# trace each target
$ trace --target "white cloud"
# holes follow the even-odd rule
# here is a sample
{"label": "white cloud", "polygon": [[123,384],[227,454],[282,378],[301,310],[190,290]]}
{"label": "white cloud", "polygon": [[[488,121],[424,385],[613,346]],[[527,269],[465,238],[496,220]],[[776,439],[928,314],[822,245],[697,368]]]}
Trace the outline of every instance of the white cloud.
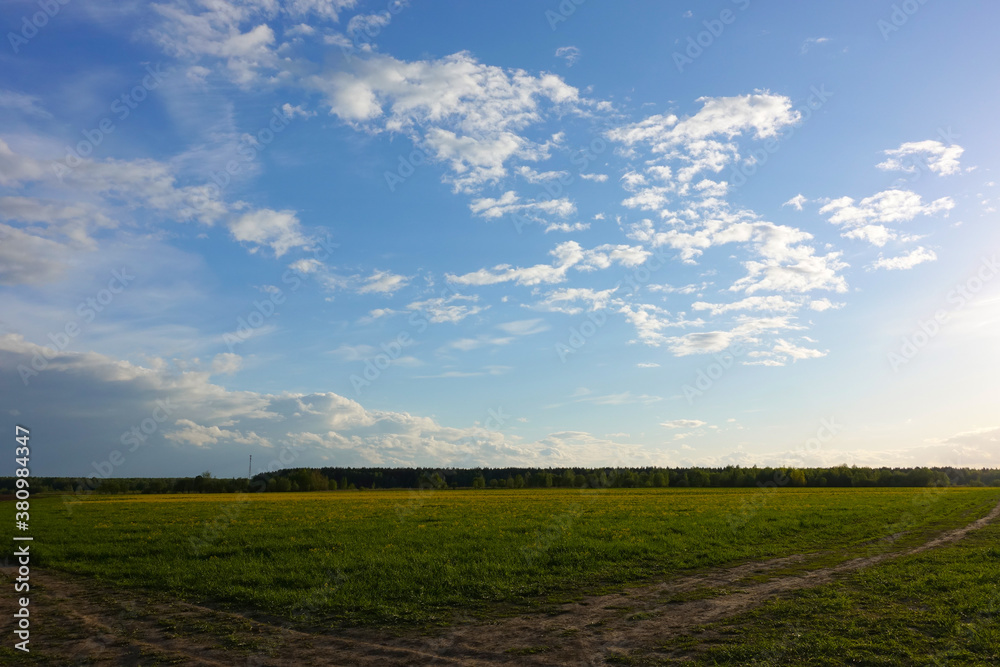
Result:
{"label": "white cloud", "polygon": [[732,333],[719,331],[693,333],[682,336],[667,339],[666,342],[674,355],[679,357],[697,354],[708,354],[722,351],[729,347],[734,338]]}
{"label": "white cloud", "polygon": [[375,293],[385,295],[391,295],[409,284],[410,278],[402,275],[395,274],[390,271],[382,271],[376,270],[369,276],[363,280],[363,284],[356,291],[361,294]]}
{"label": "white cloud", "polygon": [[[277,74],[283,64],[278,55],[275,34],[267,22],[280,18],[300,19],[308,16],[311,23],[322,21],[336,22],[341,11],[354,6],[357,0],[292,0],[286,3],[264,1],[239,4],[203,0],[189,3],[165,3],[151,5],[162,20],[150,30],[151,37],[169,54],[195,64],[203,60],[216,60],[225,63],[229,78],[247,88],[265,73]],[[285,34],[291,38],[311,32],[300,24]]]}
{"label": "white cloud", "polygon": [[353,16],[348,22],[346,31],[350,35],[355,35],[359,33],[374,34],[378,34],[378,30],[390,23],[392,19],[392,15],[388,11],[384,11],[376,14],[361,14]]}
{"label": "white cloud", "polygon": [[763,310],[783,312],[792,312],[802,307],[799,302],[789,300],[781,296],[757,296],[755,297],[748,297],[739,301],[726,304],[715,304],[703,302],[694,302],[691,307],[695,310],[709,310],[712,315],[718,315],[733,311],[746,310]]}
{"label": "white cloud", "polygon": [[911,173],[916,172],[922,163],[931,171],[940,175],[952,175],[960,172],[960,159],[964,151],[963,147],[956,145],[946,145],[939,141],[933,140],[925,141],[904,143],[899,148],[886,150],[887,160],[877,165],[879,169],[900,171]]}
{"label": "white cloud", "polygon": [[563,58],[568,66],[566,67],[571,67],[581,58],[582,54],[581,50],[577,47],[573,46],[566,46],[557,48],[554,55],[559,58]]}
{"label": "white cloud", "polygon": [[[692,333],[677,337],[665,338],[655,344],[666,344],[675,356],[687,356],[697,354],[709,354],[723,351],[738,341],[747,345],[753,344],[762,345],[761,337],[775,331],[801,329],[802,327],[793,323],[789,316],[755,317],[746,314],[735,317],[737,325],[729,331],[713,331]],[[760,356],[765,353],[752,351],[748,354]]]}
{"label": "white cloud", "polygon": [[[22,419],[28,423],[46,423],[49,432],[74,445],[60,451],[61,475],[89,468],[92,461],[106,459],[110,443],[117,443],[131,427],[155,416],[157,428],[136,450],[125,446],[125,474],[183,474],[184,470],[225,467],[250,452],[263,468],[274,458],[275,467],[337,465],[473,467],[478,466],[515,466],[624,465],[627,460],[639,466],[651,460],[639,446],[626,446],[582,432],[558,432],[532,442],[481,427],[452,428],[430,418],[399,412],[367,409],[354,400],[332,393],[284,393],[276,395],[227,390],[209,382],[207,372],[176,372],[160,359],[146,368],[98,354],[61,352],[50,358],[47,368],[26,387],[19,387],[17,402]],[[43,354],[43,348],[13,335],[0,336],[0,371],[16,377],[18,364],[30,367],[33,354]],[[647,403],[659,398],[627,393],[595,397],[595,402],[610,405],[632,402]],[[477,372],[500,375],[509,368],[494,365]],[[179,463],[176,447],[191,447]],[[115,405],[112,416],[95,406]],[[50,408],[55,400],[62,408],[54,413]]]}
{"label": "white cloud", "polygon": [[292,105],[289,103],[284,103],[281,108],[285,118],[292,119],[296,117],[309,118],[317,115],[316,112],[306,110],[300,105]]}
{"label": "white cloud", "polygon": [[755,244],[762,257],[761,261],[751,260],[744,263],[748,275],[732,283],[731,290],[744,290],[748,295],[761,290],[782,292],[803,293],[816,290],[847,291],[846,279],[838,273],[848,266],[841,258],[842,252],[832,252],[818,256],[812,248],[801,242],[812,239],[812,235],[793,228],[765,223],[756,226],[754,235]]}
{"label": "white cloud", "polygon": [[48,118],[52,115],[41,106],[39,98],[34,96],[10,90],[0,89],[0,108],[8,109],[12,109],[29,116],[43,117]]}
{"label": "white cloud", "polygon": [[661,153],[686,163],[677,173],[679,183],[690,183],[700,171],[720,172],[723,167],[736,161],[740,155],[733,139],[746,133],[758,140],[773,137],[782,129],[800,122],[801,115],[793,110],[790,98],[765,92],[758,93],[736,97],[700,98],[703,107],[694,115],[680,120],[674,114],[650,116],[642,121],[611,130],[608,134],[609,138],[629,146],[646,143],[654,153]]}
{"label": "white cloud", "polygon": [[777,343],[773,349],[774,353],[778,355],[790,358],[795,361],[814,358],[820,358],[826,356],[828,353],[817,350],[798,346],[783,339],[778,339]]}
{"label": "white cloud", "polygon": [[230,353],[220,353],[213,358],[212,367],[212,374],[231,375],[241,369],[243,364],[243,359],[238,354]]}
{"label": "white cloud", "polygon": [[260,447],[272,447],[271,442],[252,431],[245,434],[238,430],[227,430],[216,425],[208,426],[202,426],[188,419],[178,419],[174,424],[174,429],[163,434],[167,440],[183,444],[193,445],[197,447],[204,447],[224,441],[244,445],[254,445]]}
{"label": "white cloud", "polygon": [[230,223],[229,228],[232,235],[237,241],[254,244],[250,252],[255,252],[259,246],[268,246],[273,250],[276,256],[280,257],[293,248],[307,248],[311,242],[303,232],[295,212],[290,210],[276,211],[268,209],[262,209],[245,214]]}
{"label": "white cloud", "polygon": [[447,279],[452,283],[471,285],[489,285],[512,281],[524,285],[549,284],[563,282],[569,269],[574,267],[583,271],[608,268],[615,263],[629,267],[638,266],[646,260],[650,253],[637,246],[617,245],[606,244],[587,251],[574,241],[567,241],[560,244],[549,253],[555,258],[554,264],[541,264],[526,268],[514,267],[505,264],[462,275],[447,274]]}
{"label": "white cloud", "polygon": [[684,419],[677,419],[663,422],[659,425],[669,429],[685,429],[698,428],[707,424],[705,422],[700,420]]}
{"label": "white cloud", "polygon": [[[536,309],[573,315],[581,313],[585,310],[592,311],[602,310],[608,306],[618,288],[611,288],[604,290],[596,290],[589,288],[561,288],[547,293],[544,299],[531,307]],[[581,301],[583,305],[576,305]]]}
{"label": "white cloud", "polygon": [[547,226],[544,231],[547,233],[554,231],[564,232],[567,233],[577,231],[584,231],[590,228],[590,223],[583,223],[579,222],[574,224],[566,223],[552,223]]}
{"label": "white cloud", "polygon": [[307,275],[320,271],[323,267],[322,262],[312,258],[303,258],[291,263],[288,267],[299,273]]}
{"label": "white cloud", "polygon": [[581,102],[578,91],[550,73],[534,77],[520,70],[511,70],[480,64],[467,51],[439,59],[408,62],[379,54],[351,60],[348,70],[336,71],[313,77],[310,83],[325,94],[331,112],[347,122],[359,124],[373,132],[387,131],[405,133],[437,159],[448,164],[451,171],[450,180],[458,191],[473,192],[506,176],[508,162],[515,159],[531,162],[547,157],[548,143],[532,141],[518,133],[541,120],[543,107],[572,108]]}
{"label": "white cloud", "polygon": [[661,331],[670,328],[684,328],[690,326],[701,326],[705,323],[700,320],[690,321],[683,318],[671,319],[670,313],[654,305],[648,304],[629,304],[618,302],[619,311],[635,328],[640,342],[647,345],[656,346],[676,340],[665,336]]}
{"label": "white cloud", "polygon": [[474,199],[470,205],[470,209],[473,214],[487,219],[497,219],[507,215],[516,214],[535,221],[544,221],[547,214],[562,218],[566,218],[576,213],[576,206],[567,198],[552,199],[540,201],[524,201],[513,191],[507,191],[498,198],[484,198]]}
{"label": "white cloud", "polygon": [[809,308],[815,311],[820,312],[832,309],[837,309],[841,308],[846,304],[842,303],[834,303],[824,297],[823,299],[813,300],[809,303]]}
{"label": "white cloud", "polygon": [[903,255],[890,258],[886,258],[880,255],[878,259],[872,264],[872,269],[903,270],[908,270],[922,263],[937,260],[937,255],[933,250],[929,250],[921,246]]}
{"label": "white cloud", "polygon": [[496,326],[509,335],[520,336],[526,336],[548,331],[549,327],[542,319],[536,318],[535,319],[519,320],[500,324]]}
{"label": "white cloud", "polygon": [[808,203],[809,200],[801,194],[799,194],[794,197],[783,203],[782,207],[788,206],[792,206],[798,211],[802,211],[805,203]]}
{"label": "white cloud", "polygon": [[911,221],[919,215],[932,215],[937,213],[950,211],[955,205],[951,197],[944,197],[924,205],[921,197],[911,191],[894,189],[881,192],[866,198],[857,203],[851,197],[842,197],[825,204],[820,210],[820,214],[829,214],[829,222],[847,227],[859,227],[871,224],[882,224]]}
{"label": "white cloud", "polygon": [[553,171],[539,172],[527,165],[523,165],[516,169],[516,173],[530,183],[535,184],[554,180],[567,179],[570,174],[566,171]]}
{"label": "white cloud", "polygon": [[844,232],[843,237],[864,240],[878,247],[882,247],[890,241],[897,239],[899,234],[883,225],[865,225],[863,226],[854,228]]}
{"label": "white cloud", "polygon": [[469,296],[457,294],[452,294],[446,297],[437,297],[420,301],[415,301],[407,305],[408,310],[424,313],[432,323],[458,323],[466,318],[484,311],[490,307],[478,305],[479,296],[473,295]]}
{"label": "white cloud", "polygon": [[816,38],[807,38],[803,43],[801,47],[801,53],[805,54],[814,47],[818,45],[824,44],[830,42],[830,39],[827,37],[820,37]]}

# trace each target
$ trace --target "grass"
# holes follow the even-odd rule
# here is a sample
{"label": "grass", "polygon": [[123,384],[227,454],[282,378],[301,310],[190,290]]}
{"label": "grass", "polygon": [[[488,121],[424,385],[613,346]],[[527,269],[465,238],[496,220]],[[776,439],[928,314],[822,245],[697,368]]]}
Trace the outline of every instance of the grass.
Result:
{"label": "grass", "polygon": [[933,532],[961,525],[987,512],[1000,496],[996,489],[952,489],[932,492],[920,489],[660,489],[580,491],[555,489],[506,491],[384,491],[238,495],[90,496],[68,506],[56,497],[32,500],[33,564],[88,575],[112,585],[154,591],[277,615],[307,625],[431,625],[452,623],[457,615],[487,616],[538,608],[589,592],[661,579],[682,571],[795,554],[849,550],[845,558],[920,541]]}
{"label": "grass", "polygon": [[[1000,524],[993,523],[956,543],[914,555],[901,557],[857,572],[834,583],[803,590],[788,598],[771,601],[752,611],[701,629],[696,642],[691,635],[675,638],[661,648],[668,653],[679,648],[701,665],[910,665],[943,666],[1000,664]],[[638,664],[660,664],[658,659],[641,659]]]}

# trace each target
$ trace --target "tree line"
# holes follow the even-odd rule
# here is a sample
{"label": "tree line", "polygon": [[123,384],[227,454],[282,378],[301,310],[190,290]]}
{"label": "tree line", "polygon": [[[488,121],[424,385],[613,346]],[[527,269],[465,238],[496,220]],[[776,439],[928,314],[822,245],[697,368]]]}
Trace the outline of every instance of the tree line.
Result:
{"label": "tree line", "polygon": [[[31,482],[33,494],[49,492],[66,494],[165,493],[217,493],[392,489],[460,489],[587,488],[651,488],[814,487],[915,487],[938,486],[1000,486],[1000,470],[945,467],[891,468],[844,466],[825,468],[753,467],[728,466],[721,468],[517,468],[296,468],[256,474],[253,478],[215,478],[207,471],[194,477],[160,478],[100,478],[32,477]],[[15,487],[15,477],[0,477],[0,495],[12,494]]]}

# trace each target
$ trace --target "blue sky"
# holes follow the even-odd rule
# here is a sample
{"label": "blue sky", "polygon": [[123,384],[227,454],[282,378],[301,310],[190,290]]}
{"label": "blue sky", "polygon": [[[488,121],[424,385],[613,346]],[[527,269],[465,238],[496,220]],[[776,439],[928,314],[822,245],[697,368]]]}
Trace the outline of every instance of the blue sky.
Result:
{"label": "blue sky", "polygon": [[999,12],[975,2],[875,3],[635,2],[390,3],[343,0],[218,2],[7,4],[0,8],[6,39],[0,54],[0,257],[2,395],[9,422],[34,429],[36,475],[241,475],[250,453],[261,469],[309,465],[541,466],[654,465],[998,465],[996,329],[1000,319],[996,96],[989,66],[1000,54],[990,30]]}

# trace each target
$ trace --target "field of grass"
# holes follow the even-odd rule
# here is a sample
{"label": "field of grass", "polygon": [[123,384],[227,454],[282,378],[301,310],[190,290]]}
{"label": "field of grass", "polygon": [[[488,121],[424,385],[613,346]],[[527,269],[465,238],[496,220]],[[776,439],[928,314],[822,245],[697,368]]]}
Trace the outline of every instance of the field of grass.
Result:
{"label": "field of grass", "polygon": [[[68,505],[56,496],[32,501],[33,564],[91,576],[114,586],[153,590],[294,619],[307,614],[311,624],[388,625],[448,623],[457,612],[483,616],[516,612],[612,587],[646,582],[686,570],[795,554],[828,552],[831,560],[922,542],[931,533],[962,525],[985,514],[1000,498],[999,489],[686,489],[458,491],[382,491],[236,495],[90,496]],[[889,536],[897,538],[890,545],[878,540]]]}
{"label": "field of grass", "polygon": [[[714,665],[930,665],[1000,665],[1000,524],[994,523],[954,544],[897,559],[858,572],[836,583],[802,590],[790,598],[773,600],[750,612],[706,628],[693,635],[673,639],[668,645],[702,645],[697,662]],[[638,655],[624,661],[630,664],[657,664]]]}

